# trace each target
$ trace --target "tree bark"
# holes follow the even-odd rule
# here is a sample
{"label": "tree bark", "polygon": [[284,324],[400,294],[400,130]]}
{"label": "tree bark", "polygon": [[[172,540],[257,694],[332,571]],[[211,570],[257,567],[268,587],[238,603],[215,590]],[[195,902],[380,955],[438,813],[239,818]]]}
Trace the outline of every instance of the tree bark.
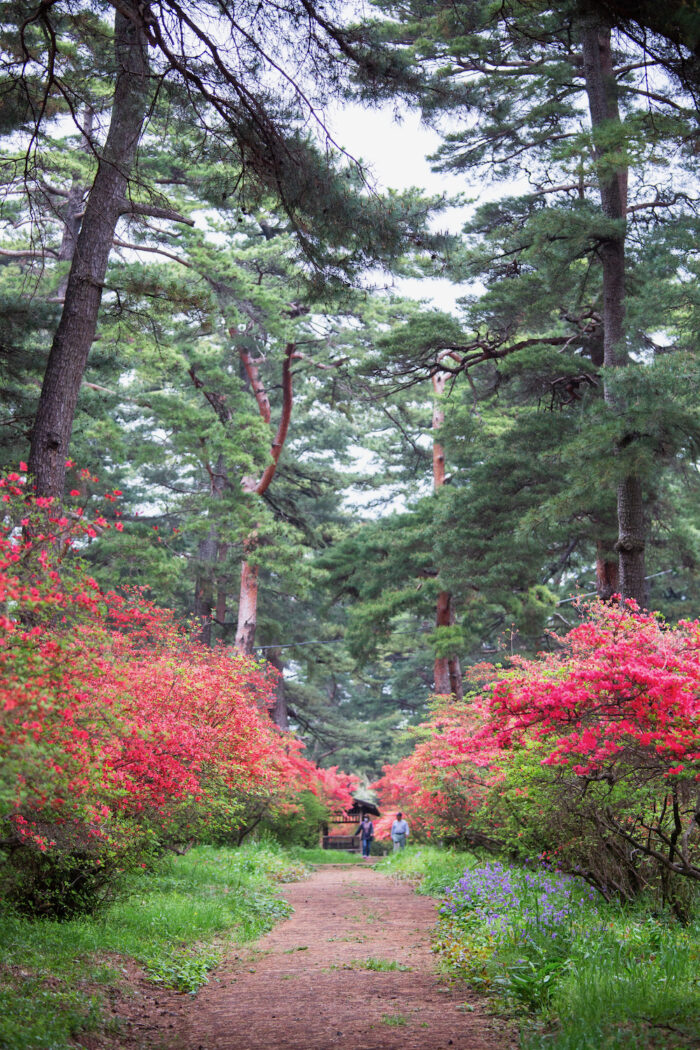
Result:
{"label": "tree bark", "polygon": [[[603,304],[604,364],[608,369],[624,365],[626,358],[624,344],[625,278],[625,233],[623,225],[627,207],[627,189],[628,173],[626,168],[605,170],[606,147],[594,144],[596,161],[602,162],[598,177],[602,211],[606,218],[619,222],[620,234],[609,234],[601,241],[600,252],[603,274]],[[619,587],[623,598],[633,598],[643,607],[646,602],[646,593],[644,559],[646,533],[641,481],[638,476],[626,476],[617,485],[618,538],[616,546],[619,556]],[[606,125],[620,124],[620,118],[609,28],[593,17],[582,22],[582,58],[593,136]],[[606,383],[604,395],[611,408],[619,412],[625,409],[616,400]]]}
{"label": "tree bark", "polygon": [[[435,693],[443,695],[452,694],[462,700],[463,692],[461,668],[459,659],[455,654],[448,657],[436,657],[434,663],[434,683]],[[435,398],[432,421],[434,435],[444,423],[444,411],[439,399],[444,392],[448,373],[440,372],[431,376]],[[436,626],[451,626],[456,622],[452,595],[447,591],[442,591],[438,594],[436,610]],[[444,486],[446,477],[444,447],[433,437],[433,489],[436,493]]]}
{"label": "tree bark", "polygon": [[65,476],[65,465],[79,392],[89,352],[94,339],[104,280],[117,222],[123,210],[128,181],[133,167],[147,109],[149,75],[147,38],[144,29],[143,4],[125,0],[115,13],[114,34],[116,82],[109,130],[88,197],[69,272],[62,315],[52,344],[39,402],[30,451],[29,466],[38,495],[61,498]]}
{"label": "tree bark", "polygon": [[619,537],[616,545],[620,558],[620,589],[623,597],[635,599],[642,608],[648,603],[645,561],[646,528],[642,487],[640,478],[632,475],[624,478],[618,487],[618,507]]}
{"label": "tree bark", "polygon": [[619,578],[618,563],[610,558],[608,546],[600,539],[597,543],[596,566],[596,587],[597,597],[604,601],[609,601],[613,594],[619,593]]}
{"label": "tree bark", "polygon": [[[216,596],[215,619],[220,628],[222,640],[225,641],[226,627],[225,629],[228,598],[227,583],[225,576],[218,576],[216,583],[217,585]],[[217,561],[220,562],[224,561],[228,548],[227,544],[219,543],[217,553]]]}
{"label": "tree bark", "polygon": [[289,729],[288,710],[284,679],[283,675],[284,665],[280,649],[275,648],[269,651],[267,658],[270,664],[279,671],[279,676],[276,687],[275,696],[275,703],[272,712],[272,720],[281,730],[285,731]]}
{"label": "tree bark", "polygon": [[[217,561],[223,561],[227,550],[226,545],[220,542],[217,527],[212,524],[206,537],[200,540],[198,547],[194,600],[194,615],[201,622],[200,641],[205,645],[212,646],[212,612],[214,607],[215,567]],[[207,388],[193,366],[188,371],[195,388],[201,391],[225,428],[232,420],[232,413],[224,396]],[[227,469],[223,454],[219,454],[214,468],[208,467],[210,483],[210,495],[217,500],[222,498],[227,484]],[[216,614],[215,619],[221,625],[225,623],[226,595],[223,578],[217,580]]]}
{"label": "tree bark", "polygon": [[[216,580],[216,608],[214,617],[215,585],[215,567],[217,562],[223,560],[226,548],[220,541],[216,525],[211,523],[207,536],[199,540],[197,556],[197,572],[195,581],[194,614],[201,624],[199,641],[210,648],[213,643],[213,619],[221,625],[225,622],[226,604],[226,592],[221,578]],[[211,475],[211,496],[215,499],[221,499],[224,493],[227,477],[224,457],[220,454],[215,468]]]}
{"label": "tree bark", "polygon": [[[443,396],[448,373],[442,372],[432,376],[432,382],[435,399],[433,407],[432,422],[433,435],[435,435],[444,422],[444,411],[441,401],[437,399]],[[435,493],[444,485],[446,476],[445,467],[445,456],[443,447],[434,436],[432,454],[433,472],[433,489]]]}
{"label": "tree bark", "polygon": [[[64,228],[61,243],[58,254],[58,260],[64,262],[71,262],[74,256],[82,221],[84,198],[88,187],[80,180],[74,177],[65,204],[61,209],[61,216]],[[94,115],[91,108],[87,107],[83,115],[83,123],[81,128],[82,140],[82,150],[87,153],[93,148],[92,138],[93,120]],[[61,300],[65,298],[69,274],[67,273],[59,282],[56,294],[57,298]]]}
{"label": "tree bark", "polygon": [[218,546],[218,538],[215,526],[211,525],[207,536],[199,540],[197,552],[197,561],[198,565],[195,583],[194,608],[194,615],[200,623],[199,641],[203,644],[210,647],[212,643],[212,614],[214,598],[213,578],[212,574]]}
{"label": "tree bark", "polygon": [[254,646],[257,623],[258,573],[258,565],[252,565],[245,559],[241,566],[241,575],[239,595],[238,619],[234,647],[238,652],[247,655],[252,654]]}
{"label": "tree bark", "polygon": [[[286,348],[282,371],[283,404],[277,431],[271,447],[271,460],[259,480],[249,477],[243,479],[243,489],[247,492],[263,495],[273,479],[287,435],[293,406],[293,385],[291,368],[296,346],[290,343]],[[235,650],[249,655],[253,650],[257,625],[258,566],[251,566],[246,557],[241,566],[238,620],[235,643]],[[268,424],[271,419],[270,403],[256,365],[246,349],[240,349],[240,356],[249,379],[262,419]],[[257,538],[254,532],[246,542],[246,550],[249,554],[255,549]]]}

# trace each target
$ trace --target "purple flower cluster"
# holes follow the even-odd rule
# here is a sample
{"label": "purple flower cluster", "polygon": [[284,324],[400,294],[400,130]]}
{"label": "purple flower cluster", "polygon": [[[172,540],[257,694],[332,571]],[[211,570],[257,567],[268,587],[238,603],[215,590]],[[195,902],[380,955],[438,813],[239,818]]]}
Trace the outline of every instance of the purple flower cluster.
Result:
{"label": "purple flower cluster", "polygon": [[[445,891],[445,898],[440,910],[443,915],[458,918],[471,916],[487,926],[490,933],[500,937],[510,934],[518,940],[529,940],[534,935],[546,935],[555,938],[560,927],[569,921],[585,900],[579,883],[571,877],[543,869],[533,871],[509,868],[496,860],[485,865],[467,870],[459,880]],[[591,893],[584,895],[592,900]]]}

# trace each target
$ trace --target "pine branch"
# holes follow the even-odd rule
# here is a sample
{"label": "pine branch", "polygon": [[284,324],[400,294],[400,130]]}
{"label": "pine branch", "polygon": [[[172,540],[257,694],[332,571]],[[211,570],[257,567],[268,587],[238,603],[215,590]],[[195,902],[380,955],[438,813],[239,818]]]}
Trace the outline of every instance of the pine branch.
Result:
{"label": "pine branch", "polygon": [[191,227],[195,225],[194,221],[182,215],[173,209],[150,204],[124,200],[120,208],[120,215],[128,215],[145,216],[153,218],[158,218],[185,224]]}

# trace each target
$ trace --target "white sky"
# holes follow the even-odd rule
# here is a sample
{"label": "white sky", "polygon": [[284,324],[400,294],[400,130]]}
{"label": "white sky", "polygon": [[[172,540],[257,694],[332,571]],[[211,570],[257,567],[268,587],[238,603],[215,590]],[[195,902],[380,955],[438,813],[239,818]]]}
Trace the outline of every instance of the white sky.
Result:
{"label": "white sky", "polygon": [[[478,196],[475,188],[467,184],[463,174],[434,173],[426,157],[437,149],[441,141],[440,134],[421,123],[418,112],[407,110],[402,111],[400,120],[396,120],[394,107],[389,105],[376,109],[365,109],[356,104],[333,108],[327,116],[335,140],[356,160],[365,162],[373,174],[378,189],[392,188],[400,191],[416,187],[430,194]],[[403,279],[396,279],[395,286],[400,293],[412,298],[430,300],[435,306],[449,311],[454,308],[456,298],[466,290],[445,279]],[[434,220],[433,227],[458,233],[472,208],[460,207],[440,213]]]}

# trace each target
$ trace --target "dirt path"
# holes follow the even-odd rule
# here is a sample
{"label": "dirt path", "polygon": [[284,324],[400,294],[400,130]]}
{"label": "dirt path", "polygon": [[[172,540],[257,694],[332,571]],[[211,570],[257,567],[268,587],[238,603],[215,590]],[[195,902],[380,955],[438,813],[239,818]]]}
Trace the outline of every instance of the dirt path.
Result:
{"label": "dirt path", "polygon": [[[372,1050],[508,1050],[515,1044],[503,1024],[486,1014],[481,1000],[464,988],[451,986],[435,974],[435,958],[430,951],[430,934],[435,921],[435,903],[413,893],[410,887],[368,867],[321,868],[308,880],[285,887],[284,892],[295,913],[252,947],[242,949],[217,971],[216,977],[194,997],[158,992],[140,983],[119,1046],[175,1050],[326,1050],[337,1047]],[[403,969],[380,969],[392,963]]]}

